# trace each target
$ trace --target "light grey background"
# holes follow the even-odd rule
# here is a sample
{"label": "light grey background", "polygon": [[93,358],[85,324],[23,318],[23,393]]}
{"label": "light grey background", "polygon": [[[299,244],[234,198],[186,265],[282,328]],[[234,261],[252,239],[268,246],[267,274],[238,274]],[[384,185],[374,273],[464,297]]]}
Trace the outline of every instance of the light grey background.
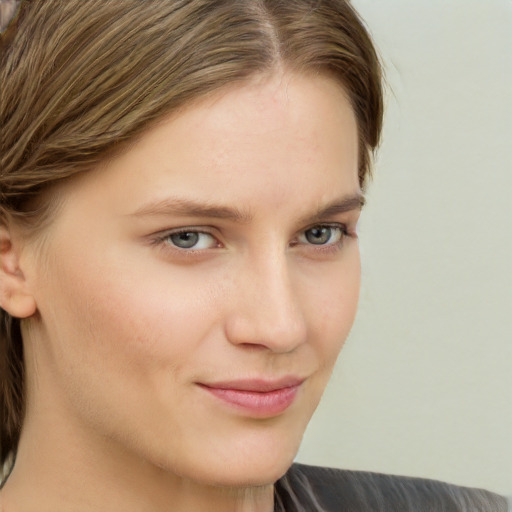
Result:
{"label": "light grey background", "polygon": [[307,432],[297,460],[308,463],[432,478],[512,494],[512,0],[354,0],[354,4],[370,27],[385,62],[389,91],[384,139],[360,228],[363,265],[363,281],[359,315],[322,403]]}

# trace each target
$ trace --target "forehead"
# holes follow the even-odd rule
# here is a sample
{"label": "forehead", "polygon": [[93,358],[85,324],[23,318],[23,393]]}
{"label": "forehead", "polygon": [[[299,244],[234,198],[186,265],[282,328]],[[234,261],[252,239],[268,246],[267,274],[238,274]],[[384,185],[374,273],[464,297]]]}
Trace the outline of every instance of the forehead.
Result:
{"label": "forehead", "polygon": [[145,202],[164,200],[169,196],[187,197],[192,193],[195,199],[239,204],[244,206],[282,208],[284,204],[295,205],[299,193],[305,200],[309,195],[315,202],[327,202],[341,195],[353,194],[359,191],[357,172],[358,162],[358,143],[357,124],[352,107],[340,85],[332,79],[322,76],[286,74],[277,74],[270,76],[260,76],[247,83],[227,87],[212,95],[195,102],[166,118],[145,133],[131,148],[80,179],[79,187],[71,186],[70,194],[87,195],[122,211],[141,208]]}

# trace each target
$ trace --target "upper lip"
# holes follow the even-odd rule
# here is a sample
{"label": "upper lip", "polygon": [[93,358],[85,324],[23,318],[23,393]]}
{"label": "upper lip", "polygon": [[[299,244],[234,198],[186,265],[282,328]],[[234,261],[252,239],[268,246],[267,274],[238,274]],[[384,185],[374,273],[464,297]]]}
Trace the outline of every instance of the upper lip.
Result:
{"label": "upper lip", "polygon": [[268,379],[260,378],[223,381],[218,381],[210,383],[200,383],[200,385],[210,388],[217,389],[235,390],[240,391],[258,392],[262,393],[275,391],[281,389],[298,386],[306,379],[293,376],[287,376],[277,379]]}

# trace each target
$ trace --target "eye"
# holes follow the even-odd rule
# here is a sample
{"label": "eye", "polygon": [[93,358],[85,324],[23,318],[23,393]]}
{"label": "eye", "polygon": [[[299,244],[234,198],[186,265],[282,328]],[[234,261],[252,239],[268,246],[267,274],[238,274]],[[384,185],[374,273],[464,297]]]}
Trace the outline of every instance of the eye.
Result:
{"label": "eye", "polygon": [[299,243],[315,245],[333,245],[341,242],[343,238],[347,233],[343,226],[317,225],[305,230],[298,238]]}
{"label": "eye", "polygon": [[165,242],[183,250],[189,249],[198,250],[213,248],[218,246],[218,242],[211,234],[204,232],[189,230],[185,230],[166,234],[162,239]]}

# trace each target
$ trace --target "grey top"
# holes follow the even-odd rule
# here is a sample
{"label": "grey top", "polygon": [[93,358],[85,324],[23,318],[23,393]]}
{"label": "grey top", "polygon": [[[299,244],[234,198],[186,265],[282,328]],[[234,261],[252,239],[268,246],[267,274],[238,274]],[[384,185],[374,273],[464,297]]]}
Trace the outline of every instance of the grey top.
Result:
{"label": "grey top", "polygon": [[310,466],[294,464],[283,478],[278,481],[275,487],[275,512],[509,512],[507,500],[503,497],[485,490],[466,488],[432,480]]}

